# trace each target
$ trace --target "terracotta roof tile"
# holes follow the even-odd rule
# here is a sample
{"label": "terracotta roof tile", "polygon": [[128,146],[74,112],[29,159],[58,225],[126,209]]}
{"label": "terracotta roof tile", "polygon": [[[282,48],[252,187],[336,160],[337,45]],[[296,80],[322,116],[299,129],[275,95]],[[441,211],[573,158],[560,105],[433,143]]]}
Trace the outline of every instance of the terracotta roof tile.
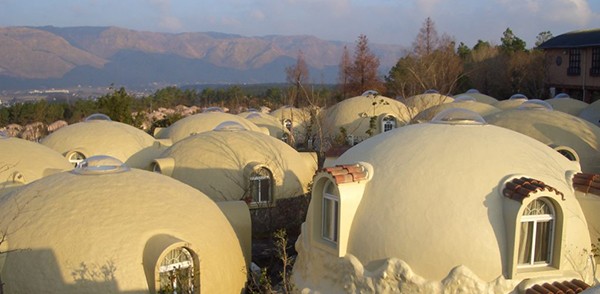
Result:
{"label": "terracotta roof tile", "polygon": [[573,181],[573,188],[578,191],[586,193],[591,193],[600,196],[600,174],[579,173],[574,176]]}
{"label": "terracotta roof tile", "polygon": [[538,284],[534,285],[526,290],[524,294],[572,294],[579,293],[591,286],[582,281],[577,279],[572,279],[574,280],[560,282],[556,281],[551,284],[550,283]]}
{"label": "terracotta roof tile", "polygon": [[564,194],[556,189],[552,187],[547,185],[543,182],[532,178],[520,177],[522,178],[515,178],[509,182],[507,182],[503,190],[503,195],[509,198],[520,202],[531,194],[537,191],[546,191],[553,192],[558,195],[564,198]]}
{"label": "terracotta roof tile", "polygon": [[336,184],[340,184],[344,183],[355,182],[367,179],[367,172],[365,168],[359,164],[355,164],[351,165],[337,165],[333,167],[327,167],[322,170],[332,175],[336,182]]}

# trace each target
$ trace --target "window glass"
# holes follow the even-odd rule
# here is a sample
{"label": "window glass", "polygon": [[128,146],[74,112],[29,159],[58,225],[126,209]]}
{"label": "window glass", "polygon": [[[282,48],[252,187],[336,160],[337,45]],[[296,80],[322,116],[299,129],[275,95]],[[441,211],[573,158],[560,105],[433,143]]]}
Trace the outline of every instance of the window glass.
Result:
{"label": "window glass", "polygon": [[273,197],[271,197],[272,191],[272,181],[271,174],[269,170],[265,168],[261,168],[251,174],[250,179],[250,189],[252,196],[252,203],[269,203]]}
{"label": "window glass", "polygon": [[592,48],[592,58],[590,71],[590,75],[593,76],[600,76],[600,47],[594,47],[596,48]]}
{"label": "window glass", "polygon": [[386,132],[391,130],[395,128],[396,126],[396,121],[394,117],[390,116],[387,116],[383,118],[383,132]]}
{"label": "window glass", "polygon": [[325,186],[323,195],[322,210],[322,237],[326,240],[336,243],[338,242],[339,220],[339,195],[337,195],[337,190],[335,186],[332,182],[328,182]]}
{"label": "window glass", "polygon": [[285,119],[283,125],[284,123],[284,127],[289,131],[291,131],[292,127],[292,121],[289,119]]}
{"label": "window glass", "polygon": [[579,76],[581,71],[580,67],[580,63],[581,57],[580,49],[570,49],[569,52],[569,65],[567,69],[567,74],[571,76]]}
{"label": "window glass", "polygon": [[199,293],[199,284],[195,276],[194,269],[194,262],[192,254],[189,250],[183,247],[179,247],[170,251],[161,261],[159,267],[159,278],[160,284],[158,293]]}
{"label": "window glass", "polygon": [[550,201],[540,198],[531,202],[526,208],[521,219],[519,246],[518,259],[519,266],[526,266],[547,265],[551,264],[552,249],[554,234],[555,218],[554,209]]}

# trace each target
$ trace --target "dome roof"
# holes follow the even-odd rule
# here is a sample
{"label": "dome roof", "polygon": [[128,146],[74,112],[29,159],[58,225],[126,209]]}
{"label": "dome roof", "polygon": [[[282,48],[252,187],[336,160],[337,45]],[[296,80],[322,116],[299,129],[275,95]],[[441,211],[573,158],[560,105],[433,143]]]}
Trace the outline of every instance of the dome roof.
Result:
{"label": "dome roof", "polygon": [[576,116],[580,114],[582,110],[589,106],[589,104],[584,102],[580,100],[574,99],[567,96],[563,98],[557,97],[550,99],[544,100],[554,108],[552,109],[559,111],[567,113]]}
{"label": "dome roof", "polygon": [[456,96],[456,97],[464,95],[472,97],[478,102],[489,104],[491,105],[499,101],[495,98],[488,95],[483,94],[478,91],[474,89],[472,89],[464,93],[457,95]]}
{"label": "dome roof", "polygon": [[491,124],[510,129],[526,135],[550,146],[565,146],[573,149],[577,153],[583,172],[600,173],[600,127],[594,125],[585,120],[560,111],[554,111],[518,109],[512,109],[493,114],[485,117],[486,121]]}
{"label": "dome roof", "polygon": [[73,167],[65,157],[53,150],[40,144],[18,138],[10,137],[5,137],[0,135],[0,166],[0,191],[8,187],[15,185],[20,185],[32,182],[36,180],[55,173],[71,170]]}
{"label": "dome roof", "polygon": [[[395,257],[404,260],[421,276],[442,280],[456,265],[467,265],[483,279],[489,281],[502,274],[502,257],[508,252],[503,252],[507,236],[496,233],[495,226],[503,226],[502,207],[503,196],[497,186],[510,175],[519,174],[539,179],[564,192],[572,190],[566,183],[566,172],[575,167],[569,161],[543,144],[508,130],[490,125],[419,124],[402,128],[395,132],[359,144],[342,155],[335,163],[369,162],[373,167],[375,174],[365,189],[364,195],[355,217],[347,251],[354,255],[365,264],[388,257]],[[424,247],[416,244],[444,244],[440,246]],[[385,226],[372,225],[385,222]],[[578,207],[573,197],[573,207]],[[455,237],[460,232],[461,238]],[[388,154],[394,154],[393,159]]]}
{"label": "dome roof", "polygon": [[[317,131],[315,127],[312,126],[313,122],[312,114],[315,120],[320,120],[323,112],[321,108],[313,108],[309,107],[305,108],[297,108],[288,106],[284,106],[270,113],[270,115],[276,118],[279,123],[285,128],[290,130],[290,134],[292,137],[290,143],[296,144],[296,147],[301,147],[304,143],[308,144],[311,137],[314,137]],[[310,149],[313,146],[303,146]]]}
{"label": "dome roof", "polygon": [[308,109],[303,108],[299,108],[288,106],[283,106],[269,113],[271,116],[275,117],[281,121],[288,119],[292,120],[294,122],[299,125],[306,121],[310,120],[310,113]]}
{"label": "dome roof", "polygon": [[370,129],[370,121],[372,117],[379,117],[383,115],[389,115],[395,117],[398,126],[406,124],[411,121],[411,112],[408,107],[401,102],[387,97],[370,95],[368,96],[359,96],[347,99],[340,102],[325,110],[323,116],[324,120],[323,124],[327,135],[331,136],[335,136],[340,133],[341,127],[345,130],[347,135],[353,135],[359,137],[368,137],[367,131]]}
{"label": "dome roof", "polygon": [[405,99],[399,100],[404,103],[408,107],[414,109],[414,114],[418,113],[430,107],[454,101],[454,98],[449,96],[437,93],[425,93],[409,97]]}
{"label": "dome roof", "polygon": [[[0,228],[19,228],[12,231],[1,249],[9,251],[3,264],[0,268],[5,290],[10,293],[69,293],[154,292],[161,259],[172,249],[184,247],[189,252],[193,253],[202,292],[211,293],[240,293],[244,287],[246,276],[242,269],[246,266],[239,240],[229,222],[216,204],[199,191],[168,177],[145,171],[132,169],[118,172],[65,172],[52,175],[25,186],[0,199],[0,215],[11,216],[0,219]],[[115,165],[119,160],[100,159],[89,164],[87,168],[98,170]]]}
{"label": "dome roof", "polygon": [[249,131],[239,130],[237,131],[211,131],[195,135],[176,143],[163,152],[156,162],[160,171],[203,192],[216,201],[224,201],[241,200],[244,196],[251,172],[255,169],[261,167],[267,168],[275,179],[274,194],[279,198],[293,197],[306,193],[307,186],[316,170],[316,162],[311,158],[305,157],[282,141],[265,134]]}
{"label": "dome roof", "polygon": [[131,167],[146,169],[154,158],[161,152],[155,144],[155,139],[151,136],[143,131],[127,124],[119,122],[101,119],[88,119],[88,120],[61,128],[44,138],[41,143],[50,148],[69,158],[76,152],[83,156],[81,159],[97,155],[108,155],[116,158],[124,162]]}
{"label": "dome roof", "polygon": [[167,128],[161,130],[154,136],[158,139],[170,139],[174,143],[182,140],[192,135],[213,130],[216,127],[220,124],[227,121],[237,122],[245,128],[252,131],[263,132],[260,128],[250,121],[245,118],[244,117],[228,113],[218,112],[204,112],[198,114],[192,115],[179,120]]}
{"label": "dome roof", "polygon": [[522,94],[518,93],[513,95],[509,98],[509,99],[497,101],[498,102],[491,104],[494,106],[502,110],[506,110],[518,108],[521,104],[527,101],[528,101],[528,97]]}
{"label": "dome roof", "polygon": [[600,100],[598,100],[592,103],[580,112],[579,117],[584,119],[600,127]]}
{"label": "dome roof", "polygon": [[431,120],[436,115],[441,112],[447,109],[461,108],[473,111],[483,116],[499,112],[502,110],[488,104],[475,101],[465,101],[455,100],[455,101],[434,106],[426,109],[417,114],[413,120],[419,122],[423,122]]}
{"label": "dome roof", "polygon": [[259,127],[267,129],[272,137],[279,139],[283,138],[284,134],[289,134],[289,130],[285,129],[281,121],[280,121],[275,117],[271,115],[258,112],[250,112],[243,114],[239,114],[252,122]]}
{"label": "dome roof", "polygon": [[[589,247],[586,221],[573,192],[569,175],[578,171],[578,165],[568,160],[544,144],[516,132],[488,124],[460,124],[439,122],[409,125],[371,138],[348,150],[335,161],[336,166],[351,166],[357,164],[365,169],[366,177],[357,173],[350,177],[329,175],[324,172],[315,177],[311,207],[321,207],[316,192],[322,180],[335,183],[339,194],[339,218],[340,224],[338,250],[345,246],[345,251],[338,252],[321,237],[321,208],[309,210],[302,234],[296,244],[298,256],[294,269],[295,282],[299,288],[325,292],[343,289],[360,289],[366,292],[376,289],[412,289],[407,292],[446,293],[443,289],[460,289],[465,292],[511,292],[519,281],[507,281],[508,263],[515,250],[511,243],[515,242],[508,223],[517,221],[516,217],[507,212],[509,207],[520,207],[519,202],[502,195],[505,184],[515,178],[528,177],[542,181],[553,188],[551,195],[560,202],[565,221],[563,253]],[[569,266],[561,262],[561,270],[568,272]],[[318,280],[317,276],[333,276]],[[562,191],[563,198],[554,191]]]}

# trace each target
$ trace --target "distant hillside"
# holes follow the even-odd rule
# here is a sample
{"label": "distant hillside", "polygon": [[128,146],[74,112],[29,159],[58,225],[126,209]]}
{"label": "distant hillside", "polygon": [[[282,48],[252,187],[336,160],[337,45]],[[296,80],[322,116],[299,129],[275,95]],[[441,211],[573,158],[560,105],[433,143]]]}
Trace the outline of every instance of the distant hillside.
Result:
{"label": "distant hillside", "polygon": [[[113,83],[130,87],[143,87],[153,83],[184,84],[247,83],[285,82],[284,68],[295,63],[299,51],[302,51],[309,66],[311,78],[316,83],[332,83],[337,79],[338,65],[345,45],[352,51],[354,44],[322,40],[312,36],[278,36],[248,37],[211,32],[174,34],[137,31],[114,27],[71,27],[61,28],[49,27],[10,27],[0,28],[0,89],[34,88],[41,87],[66,87],[78,85],[102,86]],[[402,47],[393,45],[369,44],[372,51],[380,57],[382,73],[386,73],[402,55]]]}

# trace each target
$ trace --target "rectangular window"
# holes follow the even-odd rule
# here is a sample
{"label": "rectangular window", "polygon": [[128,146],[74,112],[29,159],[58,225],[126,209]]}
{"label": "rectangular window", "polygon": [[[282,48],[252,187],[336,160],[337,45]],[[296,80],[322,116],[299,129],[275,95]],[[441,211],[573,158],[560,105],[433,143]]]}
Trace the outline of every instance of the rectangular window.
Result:
{"label": "rectangular window", "polygon": [[592,49],[592,59],[590,71],[590,76],[600,76],[600,47],[595,47],[593,48]]}
{"label": "rectangular window", "polygon": [[322,225],[323,223],[322,232],[322,237],[327,240],[336,243],[338,242],[338,230],[339,208],[339,202],[337,198],[333,195],[328,194],[324,194],[323,198],[322,207]]}
{"label": "rectangular window", "polygon": [[535,216],[524,216],[521,225],[521,237],[519,247],[519,267],[538,266],[545,266],[551,264],[551,258],[553,234],[553,218],[549,215],[537,215]]}
{"label": "rectangular window", "polygon": [[581,54],[580,49],[570,49],[569,52],[569,65],[567,69],[567,75],[572,76],[579,76],[581,72],[580,64],[581,60]]}
{"label": "rectangular window", "polygon": [[270,178],[267,176],[256,176],[251,178],[252,192],[252,201],[256,203],[266,203],[270,201]]}

